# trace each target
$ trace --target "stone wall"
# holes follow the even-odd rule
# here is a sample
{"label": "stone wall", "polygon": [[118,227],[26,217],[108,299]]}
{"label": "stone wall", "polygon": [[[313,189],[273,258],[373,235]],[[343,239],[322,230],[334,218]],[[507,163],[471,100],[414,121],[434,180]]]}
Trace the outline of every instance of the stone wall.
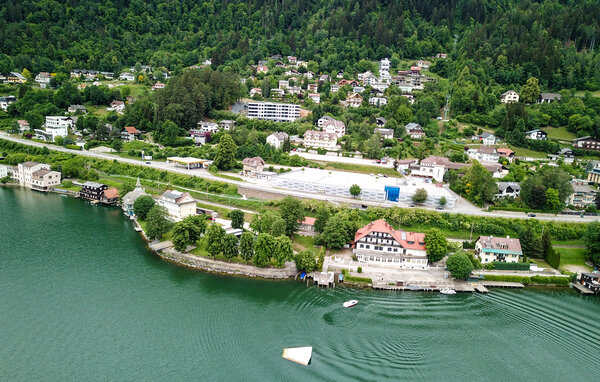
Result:
{"label": "stone wall", "polygon": [[278,279],[292,278],[299,273],[296,269],[294,262],[287,262],[284,268],[260,268],[250,265],[213,260],[209,258],[201,257],[179,252],[169,248],[155,253],[164,259],[182,265],[193,268],[200,269],[212,272],[259,278]]}

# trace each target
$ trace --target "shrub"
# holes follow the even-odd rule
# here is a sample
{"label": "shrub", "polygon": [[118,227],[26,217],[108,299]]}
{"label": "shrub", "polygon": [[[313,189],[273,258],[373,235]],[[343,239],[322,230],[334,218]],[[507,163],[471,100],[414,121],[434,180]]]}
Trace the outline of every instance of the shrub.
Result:
{"label": "shrub", "polygon": [[518,263],[498,262],[493,262],[493,269],[504,270],[529,270],[530,268],[530,264],[528,263]]}
{"label": "shrub", "polygon": [[358,274],[359,273],[362,273],[362,267],[359,266],[357,269]]}

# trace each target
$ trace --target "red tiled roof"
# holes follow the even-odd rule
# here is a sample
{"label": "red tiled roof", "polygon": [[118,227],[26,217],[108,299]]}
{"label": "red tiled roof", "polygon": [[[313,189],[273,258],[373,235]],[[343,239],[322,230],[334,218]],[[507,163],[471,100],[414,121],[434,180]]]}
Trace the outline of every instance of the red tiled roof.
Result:
{"label": "red tiled roof", "polygon": [[497,152],[504,156],[508,156],[515,153],[514,152],[514,151],[508,148],[497,148]]}
{"label": "red tiled roof", "polygon": [[138,134],[141,132],[135,128],[136,127],[130,126],[126,126],[125,129],[128,133],[133,134]]}
{"label": "red tiled roof", "polygon": [[111,188],[104,190],[104,192],[103,193],[105,198],[110,199],[118,198],[119,194],[118,195],[118,190],[115,188]]}
{"label": "red tiled roof", "polygon": [[505,237],[484,236],[480,236],[478,240],[481,244],[483,248],[488,249],[502,249],[515,252],[522,252],[520,240],[516,238]]}
{"label": "red tiled roof", "polygon": [[[379,219],[361,228],[355,233],[354,243],[372,232],[382,232],[390,234],[403,248],[418,250],[426,250],[426,246],[418,243],[424,243],[425,233],[406,232],[399,230],[395,231],[384,219]],[[412,244],[408,243],[412,241]]]}
{"label": "red tiled roof", "polygon": [[303,218],[305,219],[301,222],[301,224],[308,225],[314,225],[316,221],[316,218],[307,216],[307,217]]}

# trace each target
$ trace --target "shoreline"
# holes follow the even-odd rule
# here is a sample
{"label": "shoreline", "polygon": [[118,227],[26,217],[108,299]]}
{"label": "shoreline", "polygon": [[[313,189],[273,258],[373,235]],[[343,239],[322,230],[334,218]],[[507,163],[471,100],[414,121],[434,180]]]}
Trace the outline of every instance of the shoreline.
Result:
{"label": "shoreline", "polygon": [[[259,268],[250,264],[232,263],[194,255],[187,253],[178,252],[171,247],[160,249],[151,249],[151,242],[136,219],[129,219],[133,224],[135,230],[141,234],[145,242],[147,249],[164,261],[195,270],[224,275],[267,280],[282,280],[296,278],[300,272],[296,268],[294,262],[287,262],[284,268]],[[404,288],[400,289],[387,287],[365,283],[344,282],[340,285],[362,289],[367,288],[375,290],[396,291],[429,291],[426,289],[418,289]],[[531,283],[523,286],[523,288],[533,287],[534,288],[564,288],[571,289],[572,286],[559,285],[555,284],[535,284]],[[79,199],[79,197],[70,192],[63,190],[58,191],[53,189],[46,192],[72,197]],[[471,286],[466,290],[458,287],[457,291],[471,293],[475,291]],[[20,184],[8,183],[0,186],[7,186],[13,188],[21,188]],[[467,282],[456,280],[454,282],[467,284]],[[116,207],[121,210],[120,206],[113,205],[109,207]],[[34,191],[38,191],[26,187],[25,188]]]}

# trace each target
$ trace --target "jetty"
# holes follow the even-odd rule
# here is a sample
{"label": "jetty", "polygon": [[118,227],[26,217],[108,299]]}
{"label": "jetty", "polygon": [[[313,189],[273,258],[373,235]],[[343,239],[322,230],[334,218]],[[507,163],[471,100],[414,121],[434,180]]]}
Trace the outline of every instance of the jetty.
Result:
{"label": "jetty", "polygon": [[525,288],[523,284],[518,282],[496,281],[492,281],[480,280],[478,284],[479,285],[489,288],[489,287],[502,288],[520,288],[518,289]]}
{"label": "jetty", "polygon": [[314,272],[311,274],[315,284],[316,283],[319,286],[330,288],[329,287],[335,288],[335,273],[333,272]]}
{"label": "jetty", "polygon": [[481,285],[476,285],[475,288],[476,291],[480,293],[488,293],[489,291],[485,286]]}
{"label": "jetty", "polygon": [[585,286],[578,283],[572,283],[571,285],[576,289],[582,294],[594,294],[594,292],[587,288]]}

